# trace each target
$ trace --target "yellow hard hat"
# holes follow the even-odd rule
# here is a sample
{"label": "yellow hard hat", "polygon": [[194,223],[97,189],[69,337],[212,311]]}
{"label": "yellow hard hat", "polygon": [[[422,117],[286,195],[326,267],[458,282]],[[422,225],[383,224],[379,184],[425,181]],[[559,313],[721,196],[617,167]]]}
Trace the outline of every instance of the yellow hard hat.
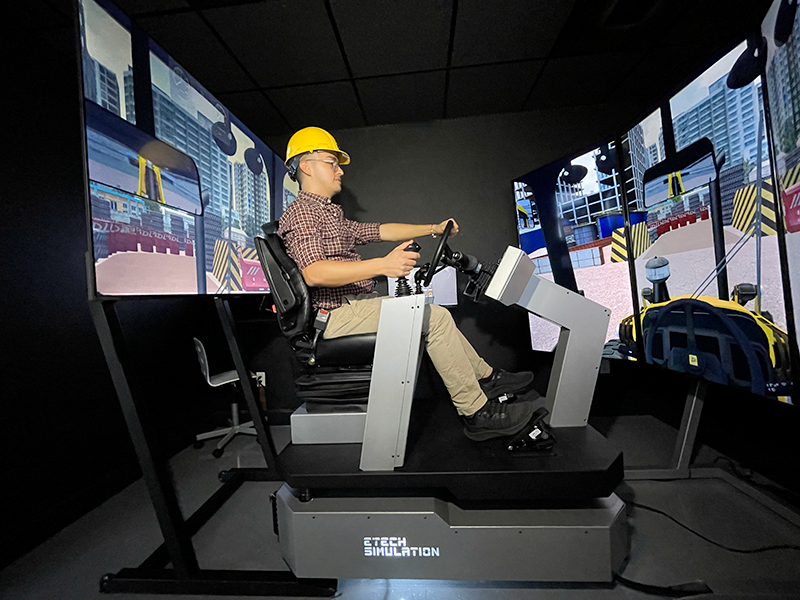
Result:
{"label": "yellow hard hat", "polygon": [[320,128],[314,127],[306,127],[293,134],[287,145],[285,164],[289,168],[292,159],[304,153],[316,151],[328,151],[338,156],[340,165],[347,165],[350,161],[349,155],[340,149],[334,137],[328,132]]}

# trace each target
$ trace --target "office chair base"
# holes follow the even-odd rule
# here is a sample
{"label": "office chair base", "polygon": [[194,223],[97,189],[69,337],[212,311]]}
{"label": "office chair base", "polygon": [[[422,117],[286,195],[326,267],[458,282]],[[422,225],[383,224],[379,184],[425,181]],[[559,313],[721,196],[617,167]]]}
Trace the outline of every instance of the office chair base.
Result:
{"label": "office chair base", "polygon": [[240,425],[238,407],[238,403],[231,403],[231,426],[196,435],[194,446],[199,449],[205,440],[222,437],[211,454],[217,458],[221,457],[224,451],[224,448],[230,441],[234,437],[239,434],[257,436],[253,421],[249,421]]}

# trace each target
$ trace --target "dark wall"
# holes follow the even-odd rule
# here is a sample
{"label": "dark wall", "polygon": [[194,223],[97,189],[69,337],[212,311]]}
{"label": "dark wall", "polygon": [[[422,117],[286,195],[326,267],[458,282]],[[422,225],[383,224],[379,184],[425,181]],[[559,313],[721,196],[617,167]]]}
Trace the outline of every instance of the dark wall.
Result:
{"label": "dark wall", "polygon": [[[87,249],[78,75],[71,21],[66,15],[17,40],[17,58],[7,63],[16,71],[7,79],[15,88],[5,97],[12,105],[5,110],[2,212],[0,240],[3,258],[2,309],[2,401],[0,405],[0,438],[3,450],[4,510],[0,567],[24,553],[135,480],[140,472],[88,308],[84,254]],[[134,384],[158,427],[160,451],[167,456],[190,443],[192,434],[214,406],[199,371],[190,338],[202,334],[224,343],[210,299],[129,301],[119,311],[134,357]]]}
{"label": "dark wall", "polygon": [[[513,187],[514,179],[566,154],[583,150],[612,134],[614,128],[629,119],[624,109],[618,107],[589,107],[518,114],[496,115],[426,123],[374,127],[333,132],[340,146],[351,155],[352,162],[345,170],[343,192],[335,199],[342,204],[348,217],[361,221],[437,223],[448,217],[456,218],[461,231],[450,246],[474,255],[487,262],[498,260],[508,245],[518,246]],[[489,299],[478,306],[462,297],[454,315],[462,330],[489,362],[508,369],[522,367],[530,358],[530,341],[526,315],[518,308],[506,308]],[[363,247],[362,254],[369,258],[388,253],[395,244],[385,243]],[[417,240],[423,245],[422,260],[429,260],[437,242],[429,237]],[[272,145],[279,153],[285,146],[285,139],[274,139]]]}

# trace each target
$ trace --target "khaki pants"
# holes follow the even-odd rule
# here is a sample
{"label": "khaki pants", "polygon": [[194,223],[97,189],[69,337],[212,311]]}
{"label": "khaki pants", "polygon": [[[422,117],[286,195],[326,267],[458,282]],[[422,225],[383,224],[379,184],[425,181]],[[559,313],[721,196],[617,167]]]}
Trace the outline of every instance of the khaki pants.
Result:
{"label": "khaki pants", "polygon": [[[477,380],[489,373],[490,367],[476,352],[456,326],[449,311],[437,305],[427,305],[430,310],[426,342],[427,352],[444,383],[459,414],[469,416],[475,413],[486,403],[487,399]],[[323,338],[333,338],[349,335],[377,332],[381,302],[384,298],[364,295],[344,301],[343,305],[331,312]]]}

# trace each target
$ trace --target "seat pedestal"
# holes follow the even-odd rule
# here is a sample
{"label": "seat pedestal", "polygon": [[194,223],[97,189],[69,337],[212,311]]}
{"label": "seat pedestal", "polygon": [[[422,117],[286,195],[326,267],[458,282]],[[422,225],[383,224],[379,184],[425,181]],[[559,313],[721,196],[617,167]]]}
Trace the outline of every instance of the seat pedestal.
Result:
{"label": "seat pedestal", "polygon": [[366,420],[366,411],[360,412],[309,413],[303,403],[291,416],[291,438],[293,444],[346,444],[361,443],[363,439]]}
{"label": "seat pedestal", "polygon": [[533,509],[467,510],[433,497],[316,497],[310,502],[301,502],[287,484],[277,492],[277,519],[282,555],[296,576],[347,579],[426,579],[512,581],[610,582],[626,558],[629,549],[624,504],[616,495],[578,504],[559,503]]}

